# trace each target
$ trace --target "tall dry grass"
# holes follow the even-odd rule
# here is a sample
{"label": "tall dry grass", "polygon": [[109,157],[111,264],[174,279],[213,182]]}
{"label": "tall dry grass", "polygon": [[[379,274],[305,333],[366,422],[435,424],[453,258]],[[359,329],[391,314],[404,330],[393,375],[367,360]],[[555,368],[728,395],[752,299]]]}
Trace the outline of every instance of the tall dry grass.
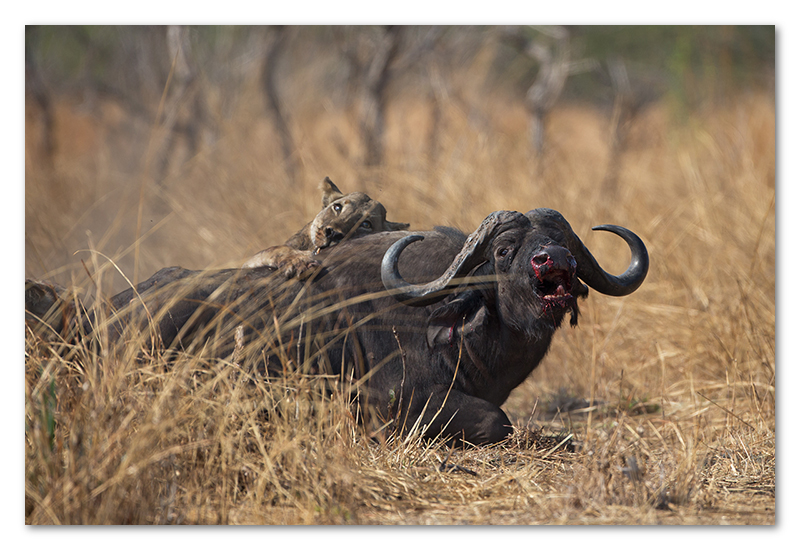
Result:
{"label": "tall dry grass", "polygon": [[26,275],[74,287],[84,299],[120,290],[170,264],[194,269],[233,266],[267,245],[281,243],[319,210],[316,183],[327,174],[345,191],[364,190],[385,204],[392,220],[410,222],[413,230],[451,224],[469,232],[492,210],[559,209],[606,269],[620,273],[629,259],[618,238],[591,232],[592,225],[615,222],[641,235],[651,254],[650,274],[640,290],[623,299],[592,294],[583,304],[579,327],[559,331],[546,360],[503,406],[518,427],[572,435],[574,452],[517,438],[502,446],[456,451],[419,438],[372,440],[356,422],[344,396],[324,380],[295,373],[279,381],[246,383],[235,365],[201,350],[168,358],[146,346],[145,335],[131,334],[121,349],[75,345],[26,333],[26,523],[370,523],[438,524],[465,523],[775,523],[775,115],[773,98],[755,93],[676,119],[666,103],[656,104],[636,120],[614,189],[600,187],[609,165],[606,117],[592,107],[564,106],[552,112],[544,159],[530,158],[524,107],[505,97],[485,97],[477,116],[456,102],[444,103],[437,134],[431,137],[432,104],[407,96],[393,102],[388,118],[386,163],[378,169],[364,170],[353,115],[323,103],[298,109],[293,119],[301,181],[291,184],[281,166],[279,144],[252,88],[233,118],[222,121],[219,139],[173,170],[160,186],[142,174],[150,128],[109,103],[100,118],[89,119],[65,99],[58,104],[61,136],[51,171],[37,159],[36,112],[29,112],[26,153]]}

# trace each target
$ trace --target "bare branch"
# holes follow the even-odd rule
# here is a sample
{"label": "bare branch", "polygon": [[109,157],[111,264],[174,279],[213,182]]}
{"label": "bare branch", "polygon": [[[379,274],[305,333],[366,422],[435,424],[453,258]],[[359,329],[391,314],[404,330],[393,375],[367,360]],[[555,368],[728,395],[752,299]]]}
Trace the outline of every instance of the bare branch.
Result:
{"label": "bare branch", "polygon": [[274,28],[274,36],[267,49],[264,59],[261,75],[261,81],[268,110],[273,119],[281,141],[285,169],[290,181],[295,182],[297,172],[293,155],[294,143],[280,100],[276,83],[276,76],[278,61],[283,51],[286,40],[286,27],[280,26]]}

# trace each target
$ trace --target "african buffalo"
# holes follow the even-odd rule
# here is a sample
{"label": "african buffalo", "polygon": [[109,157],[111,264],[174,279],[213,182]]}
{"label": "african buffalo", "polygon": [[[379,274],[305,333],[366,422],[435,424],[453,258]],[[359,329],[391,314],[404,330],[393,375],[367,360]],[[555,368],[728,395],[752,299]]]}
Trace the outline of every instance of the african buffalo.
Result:
{"label": "african buffalo", "polygon": [[[627,229],[612,225],[595,227],[622,236],[631,250],[631,264],[621,276],[606,274],[558,211],[538,208],[527,213],[500,211],[489,215],[469,237],[455,229],[442,227],[414,234],[402,231],[375,234],[342,243],[320,253],[321,268],[313,278],[303,281],[277,277],[269,267],[199,273],[172,267],[110,300],[118,307],[130,302],[132,310],[147,310],[155,336],[165,347],[189,346],[214,334],[220,356],[232,354],[242,366],[278,374],[290,363],[309,372],[335,374],[357,386],[362,408],[384,423],[406,428],[418,421],[427,436],[443,435],[453,440],[477,444],[501,441],[513,432],[510,421],[500,407],[512,391],[536,368],[547,352],[554,333],[568,312],[574,326],[578,316],[577,298],[589,294],[586,285],[606,295],[627,296],[642,284],[650,262],[643,242]],[[116,327],[130,322],[132,313],[116,318]]]}

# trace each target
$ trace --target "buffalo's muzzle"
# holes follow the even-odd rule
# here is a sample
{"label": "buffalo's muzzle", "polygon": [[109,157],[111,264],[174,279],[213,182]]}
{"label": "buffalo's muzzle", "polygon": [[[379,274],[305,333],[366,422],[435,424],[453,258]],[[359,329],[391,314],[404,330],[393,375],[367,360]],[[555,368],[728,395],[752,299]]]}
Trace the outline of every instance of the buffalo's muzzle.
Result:
{"label": "buffalo's muzzle", "polygon": [[532,257],[531,263],[536,279],[534,286],[537,293],[544,303],[546,308],[555,306],[563,308],[572,307],[575,301],[571,293],[577,262],[567,249],[557,245],[547,245],[540,248]]}

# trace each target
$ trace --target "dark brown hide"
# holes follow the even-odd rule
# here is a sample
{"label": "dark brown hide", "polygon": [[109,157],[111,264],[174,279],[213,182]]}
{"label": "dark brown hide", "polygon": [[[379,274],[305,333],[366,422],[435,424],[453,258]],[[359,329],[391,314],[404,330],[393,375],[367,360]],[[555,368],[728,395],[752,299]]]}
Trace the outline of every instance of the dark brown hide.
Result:
{"label": "dark brown hide", "polygon": [[624,237],[632,251],[631,267],[619,278],[603,272],[557,211],[543,210],[526,213],[495,212],[470,237],[450,227],[416,234],[400,231],[375,234],[341,243],[320,253],[321,268],[315,277],[302,281],[276,277],[270,268],[197,273],[175,268],[155,275],[156,283],[146,282],[110,300],[116,309],[129,304],[133,313],[118,318],[117,327],[151,315],[160,344],[167,347],[211,346],[220,356],[234,356],[243,367],[276,376],[290,363],[311,372],[335,374],[346,380],[356,380],[363,411],[368,411],[381,423],[400,428],[412,426],[417,420],[427,436],[443,435],[453,440],[477,444],[501,441],[512,432],[510,421],[500,406],[537,366],[548,351],[552,336],[568,312],[577,323],[577,299],[589,293],[579,276],[592,287],[618,296],[635,290],[647,274],[647,251],[636,235],[614,225],[604,228]]}

